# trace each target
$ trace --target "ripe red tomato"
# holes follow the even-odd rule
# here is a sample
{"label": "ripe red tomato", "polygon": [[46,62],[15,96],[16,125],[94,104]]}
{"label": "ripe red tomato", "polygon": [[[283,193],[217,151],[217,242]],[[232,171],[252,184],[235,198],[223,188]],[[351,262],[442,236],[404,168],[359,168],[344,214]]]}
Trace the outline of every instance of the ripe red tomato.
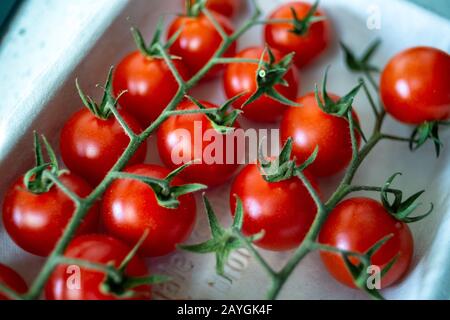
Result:
{"label": "ripe red tomato", "polygon": [[[379,241],[392,233],[393,237],[386,242],[373,257],[371,263],[382,268],[398,255],[397,261],[381,280],[381,287],[385,288],[402,278],[410,266],[413,253],[413,237],[408,226],[392,217],[380,203],[372,199],[366,198],[353,198],[344,201],[337,206],[331,213],[323,227],[319,236],[320,243],[355,252],[364,253]],[[339,253],[321,252],[322,261],[332,276],[340,282],[350,287],[355,287],[353,279]]]}
{"label": "ripe red tomato", "polygon": [[[115,72],[113,83],[114,94],[117,96],[126,89],[128,91],[120,98],[120,105],[140,122],[143,127],[148,127],[163,111],[170,102],[177,91],[179,86],[169,68],[163,59],[158,58],[146,57],[137,50],[124,58],[119,64]],[[181,60],[173,60],[173,63],[182,77],[187,79],[187,71]]]}
{"label": "ripe red tomato", "polygon": [[[5,228],[10,236],[18,246],[26,251],[39,256],[48,256],[61,236],[67,224],[73,215],[75,208],[73,201],[62,192],[57,186],[53,185],[49,191],[41,194],[35,194],[27,190],[23,182],[23,178],[20,178],[17,182],[13,184],[7,193],[3,205],[3,221]],[[72,174],[66,173],[60,176],[60,179],[65,186],[81,197],[89,195],[92,189],[84,180]],[[98,206],[94,205],[90,210],[85,219],[78,230],[78,234],[94,232],[98,223]]]}
{"label": "ripe red tomato", "polygon": [[[321,54],[327,47],[330,40],[329,22],[325,20],[311,24],[305,35],[298,35],[292,32],[293,28],[293,23],[279,23],[267,24],[265,27],[265,42],[271,47],[277,49],[286,54],[293,52],[296,54],[294,58],[296,64],[299,68],[303,67],[311,62]],[[288,3],[283,5],[277,9],[270,15],[269,19],[294,19],[291,8],[295,10],[299,19],[303,19],[311,9],[311,4],[304,2],[297,1]],[[320,17],[326,16],[320,10],[316,10],[315,16]]]}
{"label": "ripe red tomato", "polygon": [[[241,0],[208,0],[206,5],[207,9],[211,10],[230,18],[237,12],[241,5]],[[193,4],[197,1],[195,0],[191,0],[191,3]],[[186,2],[186,0],[182,0],[184,5]]]}
{"label": "ripe red tomato", "polygon": [[[172,37],[178,30],[182,30],[176,41],[170,48],[170,54],[181,57],[191,76],[195,75],[212,57],[223,41],[219,33],[215,28],[212,22],[205,15],[201,14],[197,17],[181,16],[176,18],[170,26],[168,33],[168,38]],[[212,13],[227,34],[231,35],[234,31],[232,24],[227,18],[217,13]],[[231,57],[235,55],[236,51],[236,43],[234,42],[225,53],[223,57]],[[207,76],[211,77],[217,74],[223,69],[223,65],[217,65],[210,70]]]}
{"label": "ripe red tomato", "polygon": [[[5,265],[1,264],[0,265],[0,283],[6,286],[14,291],[19,294],[23,294],[27,292],[28,288],[27,285],[21,276],[12,269]],[[0,293],[0,300],[8,300],[10,299],[6,296]]]}
{"label": "ripe red tomato", "polygon": [[[106,277],[104,273],[76,266],[59,265],[52,274],[45,287],[45,296],[47,300],[120,300],[120,297],[110,293],[102,292],[101,286]],[[89,262],[107,265],[111,263],[117,268],[132,249],[119,240],[103,235],[85,235],[74,239],[69,245],[64,256],[70,258],[84,260]],[[134,256],[126,268],[125,276],[134,277],[141,277],[148,276],[148,270],[143,260],[139,256]],[[149,285],[144,285],[131,289],[137,296],[133,299],[147,300],[151,298],[151,289]]]}
{"label": "ripe red tomato", "polygon": [[[220,185],[229,180],[239,167],[237,159],[238,152],[237,148],[239,143],[233,138],[234,145],[230,145],[228,137],[214,130],[210,121],[204,114],[192,114],[184,115],[174,116],[165,121],[158,130],[157,137],[158,148],[160,156],[165,165],[172,169],[175,169],[186,162],[201,159],[201,163],[192,165],[184,170],[180,176],[188,182],[205,184],[209,186],[215,186]],[[184,101],[178,106],[177,110],[188,110],[199,109],[196,105],[189,101]],[[201,102],[206,108],[217,108],[217,106],[207,102]],[[219,150],[210,150],[218,141],[222,141],[221,145],[217,144]],[[234,128],[240,128],[239,123],[235,122]],[[231,161],[226,159],[232,153]],[[182,163],[177,162],[182,159],[187,160]]]}
{"label": "ripe red tomato", "polygon": [[[224,76],[224,85],[226,96],[229,98],[248,92],[235,102],[235,106],[242,106],[257,89],[257,76],[258,64],[246,63],[234,63],[227,66]],[[244,112],[243,115],[252,120],[262,122],[274,122],[278,120],[286,109],[285,105],[266,96],[262,96],[257,100],[243,108]],[[287,73],[284,78],[287,82],[289,86],[277,85],[274,87],[280,94],[289,99],[293,100],[297,97],[297,93],[299,89],[299,81],[296,71],[293,66]],[[236,57],[241,58],[254,59],[259,60],[263,53],[264,49],[260,47],[251,47],[240,52]],[[272,50],[277,62],[284,57],[278,50]],[[264,60],[268,61],[268,55],[267,53]]]}
{"label": "ripe red tomato", "polygon": [[[190,193],[179,198],[180,204],[177,209],[169,209],[161,207],[157,202],[154,192],[147,184],[134,180],[116,180],[105,193],[102,204],[102,218],[107,232],[131,245],[135,245],[147,229],[150,233],[139,250],[146,256],[153,257],[166,255],[176,249],[176,245],[185,241],[190,235],[195,224],[196,216],[196,204],[194,196]],[[170,172],[167,168],[154,165],[137,165],[126,169],[127,173],[160,179],[164,179]],[[173,182],[174,186],[185,184],[177,178]]]}
{"label": "ripe red tomato", "polygon": [[[61,133],[60,145],[61,155],[63,160],[69,169],[73,172],[84,178],[93,185],[97,185],[104,177],[108,171],[112,168],[128,145],[130,140],[114,116],[106,120],[98,118],[87,109],[83,109],[73,115],[66,123]],[[129,165],[140,163],[144,161],[147,149],[144,143],[138,150],[131,160],[129,161]],[[120,110],[121,115],[131,128],[137,133],[141,132],[141,127],[133,117]]]}
{"label": "ripe red tomato", "polygon": [[[301,163],[308,159],[318,145],[319,150],[316,161],[307,169],[316,176],[331,176],[346,168],[351,160],[352,156],[352,150],[349,124],[346,119],[325,113],[320,108],[317,103],[314,93],[311,93],[297,100],[303,107],[290,107],[286,112],[282,120],[280,128],[280,135],[283,143],[291,136],[293,140],[293,154],[297,159]],[[359,133],[355,129],[358,145],[360,142],[361,138]],[[329,94],[332,99],[336,101],[340,98],[335,95]],[[358,115],[353,111],[353,118],[358,122]]]}
{"label": "ripe red tomato", "polygon": [[[315,203],[301,181],[296,177],[276,183],[270,183],[264,180],[257,165],[253,164],[245,167],[239,174],[233,183],[230,196],[231,211],[233,215],[236,208],[236,195],[242,200],[244,213],[243,233],[248,236],[256,234],[264,230],[265,232],[264,237],[255,243],[260,247],[268,250],[281,251],[292,249],[298,246],[302,241],[309,230],[317,211]],[[312,182],[316,189],[316,182],[312,181]]]}
{"label": "ripe red tomato", "polygon": [[404,51],[393,57],[387,65],[382,73],[380,87],[382,100],[385,106],[386,111],[399,121],[410,124],[420,124],[427,121],[431,121],[444,120],[450,118],[450,55],[443,51],[429,47],[415,47]]}

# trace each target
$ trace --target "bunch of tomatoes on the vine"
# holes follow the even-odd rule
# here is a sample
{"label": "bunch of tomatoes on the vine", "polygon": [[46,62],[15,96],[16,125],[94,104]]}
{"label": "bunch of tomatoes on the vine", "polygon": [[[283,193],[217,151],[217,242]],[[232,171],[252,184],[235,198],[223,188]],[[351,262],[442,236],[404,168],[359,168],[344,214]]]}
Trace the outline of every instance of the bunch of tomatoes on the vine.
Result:
{"label": "bunch of tomatoes on the vine", "polygon": [[[230,251],[242,247],[246,239],[264,250],[283,251],[298,248],[317,222],[319,189],[318,179],[342,172],[358,160],[358,152],[366,140],[364,127],[352,105],[357,92],[368,87],[362,82],[346,95],[327,93],[326,78],[321,89],[299,96],[300,70],[313,62],[330,47],[333,25],[318,5],[296,0],[280,6],[265,20],[252,19],[253,25],[264,22],[264,33],[261,46],[247,47],[237,53],[236,31],[230,19],[239,11],[243,1],[235,0],[185,1],[185,14],[177,16],[167,30],[167,41],[161,42],[162,24],[148,44],[137,29],[132,30],[138,49],[125,57],[109,75],[101,102],[97,103],[84,94],[77,81],[77,88],[85,108],[76,113],[65,123],[60,136],[60,155],[68,170],[61,169],[54,151],[46,139],[34,134],[36,166],[17,179],[6,194],[3,203],[3,227],[17,245],[26,251],[49,259],[45,282],[34,284],[26,296],[27,286],[20,276],[8,267],[0,264],[0,284],[8,289],[0,298],[34,297],[45,286],[45,299],[151,299],[151,285],[163,279],[151,275],[142,259],[168,255],[179,247],[199,253],[216,252],[219,273],[223,273],[223,263]],[[379,190],[383,201],[360,197],[341,199],[328,211],[316,240],[324,249],[321,254],[324,265],[337,280],[351,287],[356,287],[353,267],[359,263],[356,257],[348,258],[343,251],[366,255],[375,245],[377,250],[369,255],[370,263],[383,268],[382,288],[399,281],[409,269],[413,254],[413,238],[407,223],[419,220],[409,217],[421,192],[403,201],[401,191],[390,188],[394,176]],[[438,129],[450,118],[450,55],[431,47],[415,47],[394,56],[381,73],[379,89],[384,110],[377,110],[378,118],[382,120],[385,111],[400,122],[418,126],[409,141],[413,150],[430,138],[440,151]],[[203,130],[214,129],[218,138],[240,128],[239,115],[259,123],[280,123],[281,142],[284,146],[279,157],[260,157],[256,163],[245,166],[241,171],[237,162],[209,164],[194,158],[194,154],[203,154],[210,142],[196,143],[184,140],[180,152],[193,161],[181,167],[172,160],[173,149],[180,146],[180,129],[195,134],[194,122],[201,122]],[[197,219],[195,192],[227,183],[234,176],[230,196],[231,214],[236,217],[232,230],[242,232],[243,238],[218,226],[210,203],[204,198],[214,238],[204,244],[183,245],[190,236]],[[186,89],[193,88],[192,79],[206,81],[214,77],[222,77],[225,94],[230,100],[220,106],[191,97]],[[361,59],[343,44],[349,68],[370,76],[380,71],[369,61],[377,46],[371,47]],[[144,163],[148,149],[143,136],[148,131],[157,137],[156,150],[165,166]],[[66,271],[70,265],[79,265],[81,286],[77,288],[66,285],[72,274]],[[62,239],[64,234],[71,241],[66,245]],[[231,150],[223,145],[224,157]],[[172,111],[166,108],[177,101]],[[389,200],[390,195],[396,196],[393,204]],[[62,250],[63,255],[54,252],[55,248]]]}

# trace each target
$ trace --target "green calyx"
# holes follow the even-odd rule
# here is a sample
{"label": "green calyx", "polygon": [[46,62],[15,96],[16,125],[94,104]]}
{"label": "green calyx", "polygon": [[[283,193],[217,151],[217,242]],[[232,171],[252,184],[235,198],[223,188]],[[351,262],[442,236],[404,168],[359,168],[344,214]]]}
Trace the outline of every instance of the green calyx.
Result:
{"label": "green calyx", "polygon": [[362,55],[361,57],[357,57],[349,47],[342,42],[340,44],[344,52],[345,56],[345,60],[348,67],[351,71],[356,72],[378,72],[380,71],[378,67],[371,64],[370,60],[373,56],[381,44],[381,39],[377,39],[373,41]]}
{"label": "green calyx", "polygon": [[57,177],[64,173],[64,170],[60,170],[56,155],[53,149],[43,134],[42,136],[42,140],[46,149],[49,160],[50,161],[46,162],[43,155],[41,142],[40,142],[38,134],[34,131],[34,139],[35,161],[35,167],[31,169],[25,174],[24,179],[24,184],[27,190],[33,193],[38,194],[44,193],[49,191],[54,184],[53,180],[48,177],[44,172],[48,171],[53,175]]}
{"label": "green calyx", "polygon": [[[335,102],[328,94],[327,89],[327,83],[329,68],[331,67],[327,67],[324,78],[322,88],[322,92],[320,95],[319,90],[317,84],[315,87],[315,95],[318,106],[320,107],[322,111],[328,114],[346,119],[350,122],[349,118],[352,114],[353,102],[360,90],[363,86],[363,82],[361,82],[348,93]],[[365,142],[367,140],[358,122],[353,119],[352,120],[356,129]]]}
{"label": "green calyx", "polygon": [[290,8],[292,13],[293,20],[292,25],[293,23],[293,29],[289,31],[299,36],[303,36],[307,34],[311,25],[315,22],[323,20],[323,18],[319,19],[315,15],[317,11],[319,3],[319,1],[316,1],[303,19],[300,19],[297,14],[297,13],[293,7]]}
{"label": "green calyx", "polygon": [[[373,298],[379,300],[384,300],[384,297],[382,296],[377,288],[368,286],[369,278],[372,275],[368,273],[368,269],[372,264],[372,258],[393,236],[393,234],[389,234],[377,242],[368,250],[363,254],[355,252],[344,250],[338,248],[320,244],[315,244],[316,249],[330,252],[339,253],[342,257],[347,268],[352,276],[355,285],[362,290],[368,293]],[[391,269],[398,259],[398,254],[386,264],[381,270],[380,279]]]}
{"label": "green calyx", "polygon": [[319,150],[317,146],[314,151],[308,159],[301,165],[297,165],[295,159],[291,159],[293,138],[289,138],[286,142],[281,151],[279,156],[272,160],[267,160],[264,155],[262,150],[263,143],[260,144],[258,159],[259,167],[261,174],[265,181],[272,183],[288,180],[297,175],[298,172],[302,172],[314,162],[317,157]]}
{"label": "green calyx", "polygon": [[[242,106],[242,108],[252,103],[262,96],[265,95],[283,104],[296,107],[301,106],[297,103],[290,100],[279,93],[274,87],[277,85],[287,86],[289,85],[284,78],[292,64],[294,53],[288,54],[277,63],[273,53],[270,48],[266,47],[262,55],[258,66],[256,78],[257,78],[257,89]],[[269,57],[269,63],[265,62],[265,57],[267,53]]]}
{"label": "green calyx", "polygon": [[178,168],[172,172],[164,179],[159,179],[143,176],[125,173],[116,173],[114,177],[117,179],[123,179],[136,180],[146,184],[154,191],[158,204],[162,207],[170,209],[176,209],[180,206],[179,197],[202,190],[207,189],[206,185],[196,183],[177,186],[173,186],[172,183],[176,176],[178,176],[183,170],[192,165],[197,161],[192,161]]}
{"label": "green calyx", "polygon": [[[163,46],[161,38],[163,33],[164,27],[164,22],[163,18],[160,18],[157,25],[156,30],[149,44],[147,44],[142,34],[139,29],[135,27],[131,27],[131,32],[136,45],[141,54],[146,57],[151,58],[163,59],[164,58],[161,53],[160,46],[166,49],[170,48],[179,36],[182,30],[182,29],[177,30],[173,36]],[[171,56],[171,59],[180,59],[179,57]]]}
{"label": "green calyx", "polygon": [[204,114],[209,120],[213,128],[219,133],[224,135],[234,131],[235,127],[234,126],[239,116],[242,112],[241,110],[232,109],[231,107],[233,104],[235,102],[245,94],[241,94],[232,98],[224,103],[223,105],[216,109],[209,109],[205,107],[202,103],[193,97],[188,95],[186,97],[200,109],[203,110],[212,111]]}
{"label": "green calyx", "polygon": [[[183,250],[190,252],[204,254],[215,253],[216,257],[216,270],[217,274],[231,281],[225,274],[225,265],[231,252],[246,246],[238,234],[241,233],[243,222],[243,216],[244,216],[242,203],[240,199],[236,196],[236,208],[234,220],[232,224],[229,228],[223,228],[220,224],[216,215],[208,199],[204,194],[203,199],[206,212],[208,217],[212,238],[205,242],[192,245],[179,245],[178,247]],[[263,237],[263,233],[262,233],[246,238],[251,242],[257,241]]]}
{"label": "green calyx", "polygon": [[104,92],[100,105],[95,102],[90,96],[85,95],[79,85],[78,79],[76,79],[76,87],[78,91],[80,97],[84,105],[98,118],[103,120],[107,120],[112,114],[112,109],[116,108],[118,104],[118,101],[122,95],[127,92],[122,92],[116,99],[113,94],[112,87],[113,67],[111,67],[108,74],[107,80],[103,88]]}
{"label": "green calyx", "polygon": [[192,0],[185,0],[186,6],[186,16],[191,17],[198,17],[206,7],[207,0],[196,0],[194,4]]}
{"label": "green calyx", "polygon": [[439,133],[439,127],[442,125],[449,126],[450,123],[446,122],[438,121],[432,122],[425,122],[414,129],[414,130],[411,136],[409,146],[411,151],[415,151],[425,144],[428,140],[432,141],[435,147],[436,155],[438,158],[440,155],[440,153],[444,143],[440,140]]}
{"label": "green calyx", "polygon": [[[381,200],[383,205],[390,214],[396,219],[403,222],[407,223],[411,223],[419,221],[427,217],[432,212],[434,207],[432,203],[429,210],[425,214],[413,217],[409,216],[422,204],[415,201],[426,191],[422,190],[414,194],[405,200],[403,200],[403,191],[396,189],[391,189],[391,186],[394,180],[397,176],[401,175],[401,173],[394,173],[386,182],[383,187],[381,191]],[[394,194],[394,200],[391,202],[389,198],[389,194]]]}
{"label": "green calyx", "polygon": [[120,298],[130,299],[131,298],[140,298],[142,294],[136,292],[131,289],[145,285],[150,285],[162,283],[170,281],[170,277],[163,275],[156,275],[140,277],[131,277],[126,275],[126,270],[132,259],[136,256],[139,249],[148,236],[149,233],[147,229],[141,238],[138,242],[123,260],[118,268],[115,268],[113,264],[109,264],[106,266],[107,272],[104,280],[100,287],[101,291],[106,294],[112,294]]}

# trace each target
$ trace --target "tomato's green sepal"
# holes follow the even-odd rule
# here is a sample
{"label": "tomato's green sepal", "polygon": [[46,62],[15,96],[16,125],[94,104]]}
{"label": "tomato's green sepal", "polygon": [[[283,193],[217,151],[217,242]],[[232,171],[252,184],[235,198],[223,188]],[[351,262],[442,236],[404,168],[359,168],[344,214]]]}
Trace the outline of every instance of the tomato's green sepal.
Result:
{"label": "tomato's green sepal", "polygon": [[436,155],[439,158],[441,150],[444,145],[439,136],[439,132],[440,126],[444,125],[448,126],[450,123],[439,121],[434,121],[430,122],[426,122],[420,125],[415,128],[411,135],[410,140],[409,146],[411,151],[415,151],[425,144],[428,140],[432,141],[435,147]]}
{"label": "tomato's green sepal", "polygon": [[54,185],[54,181],[44,174],[46,171],[50,171],[54,176],[58,177],[62,174],[66,172],[65,170],[60,170],[57,158],[55,153],[53,149],[48,141],[44,135],[41,136],[43,142],[49,159],[46,163],[42,151],[42,146],[38,135],[36,131],[34,131],[34,143],[35,163],[35,167],[34,167],[25,173],[23,180],[26,189],[33,193],[38,194],[44,193],[49,191],[52,187]]}
{"label": "tomato's green sepal", "polygon": [[203,110],[211,110],[211,112],[205,113],[205,117],[206,116],[210,122],[212,127],[218,132],[223,135],[225,135],[235,130],[235,124],[239,116],[242,112],[241,110],[233,109],[230,111],[232,105],[235,102],[245,94],[241,94],[234,97],[227,101],[221,106],[215,109],[209,109],[204,106],[200,101],[189,95],[185,96],[200,109]]}
{"label": "tomato's green sepal", "polygon": [[[236,208],[235,217],[232,226],[226,229],[221,226],[207,197],[204,194],[203,200],[208,219],[212,237],[210,240],[202,243],[191,245],[178,245],[179,248],[186,251],[200,254],[215,253],[216,257],[216,270],[217,274],[231,281],[225,274],[225,265],[231,252],[244,247],[245,245],[241,239],[236,236],[236,232],[241,232],[243,224],[243,208],[241,200],[236,197]],[[251,242],[259,240],[263,234],[259,234],[246,238]]]}
{"label": "tomato's green sepal", "polygon": [[100,104],[98,104],[89,96],[85,95],[81,88],[79,84],[78,79],[76,79],[76,87],[79,95],[83,103],[97,118],[105,120],[109,119],[112,114],[113,114],[112,109],[117,108],[119,98],[127,91],[121,93],[116,99],[114,96],[112,86],[112,81],[114,68],[112,65],[109,70],[106,82],[104,87],[97,85],[97,87],[103,88],[104,93]]}
{"label": "tomato's green sepal", "polygon": [[[360,81],[359,84],[352,89],[345,95],[335,102],[328,94],[327,87],[328,75],[330,67],[329,65],[326,69],[322,86],[322,92],[320,95],[317,83],[315,86],[315,97],[318,105],[322,111],[328,114],[338,117],[344,118],[348,121],[350,121],[349,114],[351,115],[351,112],[353,108],[353,102],[360,90],[364,85],[364,83]],[[355,128],[361,136],[366,143],[367,139],[363,131],[358,122],[354,121],[353,124]]]}
{"label": "tomato's green sepal", "polygon": [[[388,179],[384,185],[381,190],[381,200],[383,205],[390,214],[396,219],[403,222],[407,223],[411,223],[416,222],[422,220],[433,212],[434,206],[431,202],[430,208],[425,214],[413,217],[409,216],[422,204],[415,201],[426,191],[422,190],[403,200],[403,191],[396,189],[391,189],[391,185],[394,180],[397,176],[401,175],[401,173],[396,173]],[[389,193],[394,195],[394,200],[391,202],[388,197]],[[388,189],[390,190],[388,193]]]}
{"label": "tomato's green sepal", "polygon": [[138,175],[121,172],[117,172],[113,173],[113,178],[118,179],[123,179],[136,180],[146,184],[153,190],[158,203],[162,207],[170,209],[176,209],[180,206],[179,197],[184,195],[207,189],[206,185],[194,183],[192,184],[186,184],[179,186],[172,186],[171,184],[174,178],[180,174],[186,168],[196,163],[196,161],[192,161],[172,171],[165,179],[160,179]]}
{"label": "tomato's green sepal", "polygon": [[293,29],[289,31],[294,34],[299,36],[303,36],[307,34],[309,30],[311,25],[315,22],[323,20],[323,18],[318,19],[315,15],[317,11],[319,3],[319,0],[317,0],[310,9],[304,18],[302,19],[299,18],[294,8],[292,7],[290,8],[292,13],[293,19]]}
{"label": "tomato's green sepal", "polygon": [[[291,53],[287,55],[277,63],[275,61],[275,57],[272,51],[269,47],[266,47],[261,56],[257,71],[257,90],[246,100],[242,106],[242,108],[252,103],[264,95],[265,95],[281,103],[290,106],[297,107],[302,106],[294,101],[292,101],[280,94],[274,87],[278,85],[288,86],[284,77],[289,70],[292,64],[294,53]],[[269,62],[265,63],[265,56],[267,53],[269,57]]]}
{"label": "tomato's green sepal", "polygon": [[318,145],[311,155],[303,164],[299,165],[296,164],[296,159],[291,159],[293,145],[293,141],[291,137],[286,142],[277,158],[271,160],[266,159],[263,152],[262,143],[260,145],[258,155],[258,163],[261,174],[264,180],[271,183],[284,181],[290,179],[306,169],[316,160],[319,150]]}
{"label": "tomato's green sepal", "polygon": [[[341,254],[345,264],[353,279],[355,286],[368,293],[373,298],[377,300],[384,300],[384,298],[379,291],[379,288],[371,287],[368,286],[368,280],[371,275],[367,271],[370,266],[373,257],[381,248],[385,244],[393,237],[393,234],[389,234],[377,242],[364,253],[355,252],[339,249],[341,248],[332,247],[317,243],[313,245],[315,249]],[[381,269],[380,278],[381,278],[391,269],[398,259],[397,255]],[[353,260],[359,260],[356,262]]]}
{"label": "tomato's green sepal", "polygon": [[278,157],[272,160],[266,159],[263,153],[262,142],[260,145],[258,154],[258,158],[259,168],[262,176],[265,181],[270,182],[278,182],[290,179],[294,176],[296,165],[295,161],[291,159],[292,149],[292,138],[289,138],[286,142],[281,151]]}
{"label": "tomato's green sepal", "polygon": [[360,58],[356,56],[352,50],[344,43],[340,42],[341,47],[343,50],[345,55],[345,59],[347,66],[351,71],[356,72],[380,72],[380,69],[376,66],[373,65],[369,62],[378,49],[381,44],[381,39],[377,39],[372,42]]}
{"label": "tomato's green sepal", "polygon": [[201,13],[206,7],[207,0],[198,0],[194,3],[193,4],[191,0],[185,0],[186,6],[185,4],[186,10],[186,16],[191,17],[198,17]]}
{"label": "tomato's green sepal", "polygon": [[138,251],[150,233],[147,228],[143,235],[132,249],[123,260],[117,269],[112,263],[105,267],[107,271],[105,275],[105,279],[100,286],[101,291],[106,294],[112,294],[123,299],[140,298],[141,293],[131,290],[140,286],[158,284],[170,281],[171,277],[164,275],[156,275],[137,277],[131,277],[126,275],[126,270],[133,258],[137,255]]}

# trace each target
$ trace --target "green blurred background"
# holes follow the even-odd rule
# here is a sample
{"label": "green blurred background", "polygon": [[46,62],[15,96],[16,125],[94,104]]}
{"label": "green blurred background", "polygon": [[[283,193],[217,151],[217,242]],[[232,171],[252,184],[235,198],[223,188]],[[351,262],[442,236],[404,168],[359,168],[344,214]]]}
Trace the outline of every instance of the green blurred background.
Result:
{"label": "green blurred background", "polygon": [[411,2],[415,3],[436,13],[448,19],[450,19],[450,0],[408,0]]}

